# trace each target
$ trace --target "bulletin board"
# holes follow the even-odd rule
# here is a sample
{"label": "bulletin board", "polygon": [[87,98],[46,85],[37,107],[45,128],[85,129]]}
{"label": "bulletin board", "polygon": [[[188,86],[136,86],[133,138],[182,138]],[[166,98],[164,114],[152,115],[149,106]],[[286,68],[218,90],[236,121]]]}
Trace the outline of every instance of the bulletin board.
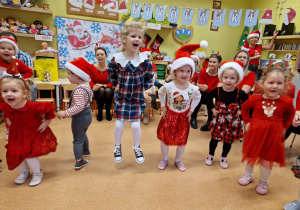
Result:
{"label": "bulletin board", "polygon": [[67,5],[67,14],[80,15],[82,16],[97,17],[106,19],[119,20],[119,15],[118,10],[119,4],[119,0],[110,0],[113,4],[113,6],[108,7],[104,7],[103,2],[102,0],[68,0],[66,1]]}

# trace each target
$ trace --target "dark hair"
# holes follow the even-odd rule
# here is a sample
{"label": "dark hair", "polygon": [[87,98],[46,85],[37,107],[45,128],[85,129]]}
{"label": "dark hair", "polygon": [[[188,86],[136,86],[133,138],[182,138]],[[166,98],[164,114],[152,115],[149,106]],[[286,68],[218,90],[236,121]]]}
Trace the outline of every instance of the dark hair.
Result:
{"label": "dark hair", "polygon": [[100,50],[104,51],[105,55],[108,56],[106,51],[105,48],[101,47],[97,47],[96,49],[95,47],[95,55],[99,49]]}
{"label": "dark hair", "polygon": [[0,37],[6,37],[13,36],[15,41],[17,42],[17,38],[16,35],[10,32],[6,31],[2,31],[1,33],[0,31]]}
{"label": "dark hair", "polygon": [[211,54],[210,58],[208,59],[212,58],[216,58],[220,64],[222,60],[222,56],[218,54]]}

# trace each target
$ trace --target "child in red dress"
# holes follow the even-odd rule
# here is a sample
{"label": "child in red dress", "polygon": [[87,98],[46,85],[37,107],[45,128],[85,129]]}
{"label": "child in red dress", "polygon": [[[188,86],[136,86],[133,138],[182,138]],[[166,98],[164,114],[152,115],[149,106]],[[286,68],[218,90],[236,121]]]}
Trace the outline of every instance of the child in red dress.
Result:
{"label": "child in red dress", "polygon": [[[292,98],[286,96],[280,95],[284,89],[286,81],[286,76],[282,70],[274,69],[269,71],[263,76],[261,85],[263,90],[263,95],[251,95],[249,99],[243,104],[242,111],[242,116],[245,123],[245,134],[243,148],[243,154],[242,161],[245,165],[245,169],[246,173],[238,180],[239,184],[244,186],[247,185],[254,180],[253,173],[253,168],[255,163],[260,164],[260,179],[256,188],[256,192],[263,195],[267,193],[268,181],[272,168],[274,162],[278,163],[281,167],[285,167],[285,157],[284,136],[286,131],[292,123],[295,111],[294,110]],[[250,121],[249,111],[253,106],[254,112]]]}
{"label": "child in red dress", "polygon": [[190,83],[189,81],[192,77],[195,71],[195,64],[191,57],[190,52],[199,48],[199,44],[192,45],[186,45],[179,49],[176,54],[176,59],[171,66],[171,74],[175,77],[174,81],[167,83],[159,89],[158,93],[163,111],[163,116],[160,121],[157,130],[157,136],[160,141],[161,139],[161,150],[163,158],[158,165],[158,168],[162,170],[166,168],[168,164],[168,151],[170,145],[176,145],[177,147],[175,159],[175,165],[182,172],[186,170],[185,165],[181,162],[181,158],[184,152],[189,133],[189,123],[191,116],[201,97],[198,87]]}
{"label": "child in red dress", "polygon": [[[32,169],[33,176],[29,186],[36,186],[42,181],[43,173],[40,168],[40,163],[37,157],[48,154],[51,152],[55,152],[57,144],[56,138],[48,126],[53,118],[55,118],[54,111],[51,103],[47,102],[35,102],[29,101],[31,95],[28,86],[25,81],[17,71],[16,67],[15,69],[8,69],[4,76],[6,77],[1,80],[1,92],[5,103],[1,105],[1,108],[10,121],[10,132],[7,147],[6,159],[9,170],[14,170],[17,166],[21,173],[15,180],[15,184],[24,184],[29,176],[29,170]],[[39,115],[45,114],[44,119]]]}

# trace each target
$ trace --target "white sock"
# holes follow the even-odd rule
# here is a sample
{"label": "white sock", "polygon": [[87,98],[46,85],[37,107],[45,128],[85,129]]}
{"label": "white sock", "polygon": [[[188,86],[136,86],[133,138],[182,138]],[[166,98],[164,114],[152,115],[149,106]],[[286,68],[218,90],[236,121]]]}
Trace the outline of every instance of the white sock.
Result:
{"label": "white sock", "polygon": [[120,146],[121,145],[121,141],[123,133],[123,128],[124,130],[125,123],[124,121],[116,120],[114,133],[115,137],[115,144],[116,146]]}
{"label": "white sock", "polygon": [[25,160],[18,166],[18,169],[22,172],[20,173],[29,172],[29,169]]}
{"label": "white sock", "polygon": [[36,158],[26,158],[26,161],[30,168],[31,168],[33,174],[34,173],[39,173],[41,171],[40,168],[40,163],[39,159],[35,157]]}
{"label": "white sock", "polygon": [[263,181],[267,182],[269,177],[271,173],[271,170],[264,167],[260,165],[260,179]]}
{"label": "white sock", "polygon": [[180,161],[183,154],[185,150],[185,146],[178,146],[176,150],[176,152],[175,161],[178,162]]}
{"label": "white sock", "polygon": [[168,156],[169,146],[165,145],[163,141],[161,141],[161,150],[163,158],[163,160],[168,160]]}
{"label": "white sock", "polygon": [[249,163],[246,161],[245,160],[244,165],[246,173],[246,174],[253,175],[253,167],[249,167],[251,166],[247,165]]}
{"label": "white sock", "polygon": [[134,142],[134,144],[137,148],[140,144],[141,136],[141,132],[140,121],[136,122],[132,122],[131,124],[132,134]]}

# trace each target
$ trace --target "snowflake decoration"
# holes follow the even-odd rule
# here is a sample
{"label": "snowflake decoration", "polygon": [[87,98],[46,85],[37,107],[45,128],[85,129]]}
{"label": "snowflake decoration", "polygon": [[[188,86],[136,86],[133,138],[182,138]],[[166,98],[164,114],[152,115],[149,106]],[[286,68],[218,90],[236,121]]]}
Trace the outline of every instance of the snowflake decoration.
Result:
{"label": "snowflake decoration", "polygon": [[69,53],[67,47],[63,48],[64,47],[59,47],[58,52],[59,52],[59,56],[66,57],[67,57],[67,56]]}
{"label": "snowflake decoration", "polygon": [[101,28],[99,23],[95,23],[95,22],[90,26],[92,27],[90,27],[93,33],[97,33],[98,34],[101,30],[103,28]]}
{"label": "snowflake decoration", "polygon": [[65,22],[67,22],[63,19],[61,18],[63,17],[58,16],[60,17],[54,18],[55,23],[54,21],[54,25],[58,27],[60,29],[65,27]]}
{"label": "snowflake decoration", "polygon": [[125,22],[122,22],[118,24],[119,28],[120,31]]}
{"label": "snowflake decoration", "polygon": [[234,118],[232,116],[231,114],[229,115],[228,116],[227,114],[226,119],[229,121]]}
{"label": "snowflake decoration", "polygon": [[225,122],[225,118],[222,116],[221,116],[218,121],[221,123],[224,123]]}
{"label": "snowflake decoration", "polygon": [[110,48],[109,47],[105,47],[105,49],[108,55],[111,53],[110,50]]}
{"label": "snowflake decoration", "polygon": [[63,59],[65,60],[60,61],[59,64],[59,68],[63,69],[65,71],[66,70],[66,66],[67,60]]}
{"label": "snowflake decoration", "polygon": [[86,53],[84,57],[86,58],[88,62],[94,61],[95,59],[95,55],[93,51],[86,51]]}
{"label": "snowflake decoration", "polygon": [[67,36],[61,33],[62,34],[57,35],[57,42],[62,45],[65,44],[67,44],[68,43],[67,38]]}

